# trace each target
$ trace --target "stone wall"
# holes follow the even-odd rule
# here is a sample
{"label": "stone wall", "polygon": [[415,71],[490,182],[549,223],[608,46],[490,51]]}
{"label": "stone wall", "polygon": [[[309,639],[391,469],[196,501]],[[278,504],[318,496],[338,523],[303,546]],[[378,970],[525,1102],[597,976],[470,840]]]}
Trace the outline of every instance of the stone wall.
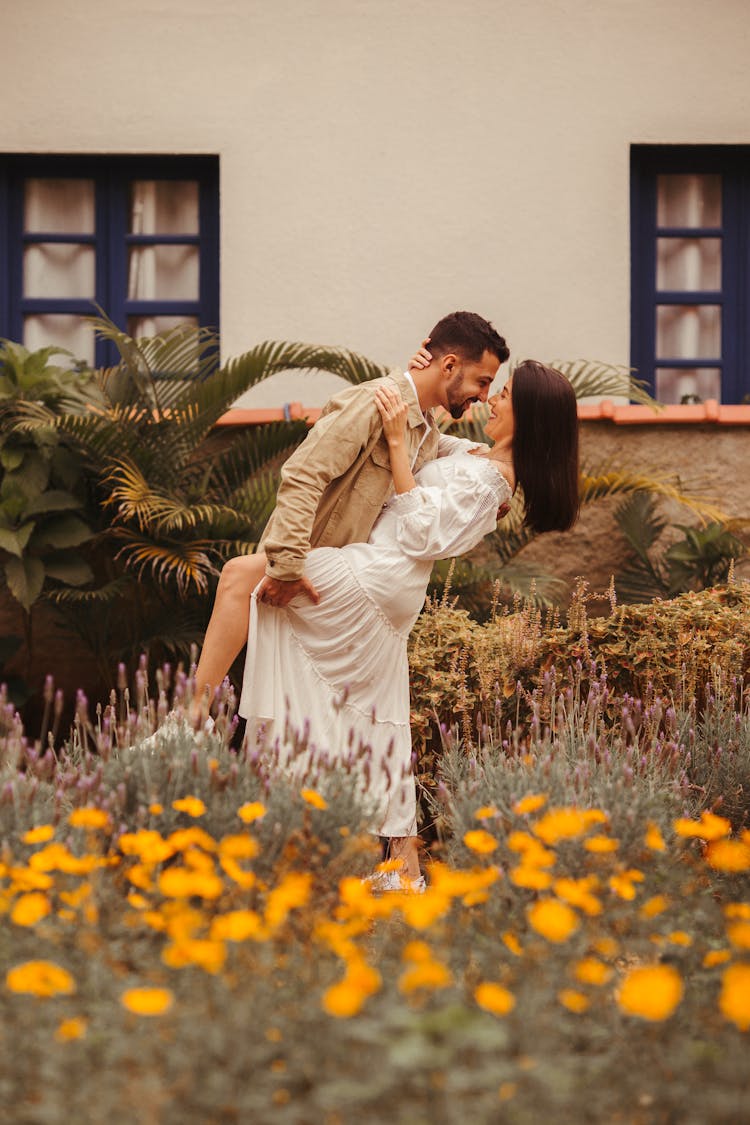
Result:
{"label": "stone wall", "polygon": [[[678,477],[683,490],[713,499],[729,517],[750,520],[750,426],[658,423],[619,425],[603,420],[581,422],[581,462],[588,470],[627,469],[646,474]],[[585,506],[575,529],[565,534],[551,533],[540,537],[523,551],[522,558],[562,578],[571,590],[577,576],[585,577],[593,590],[605,592],[612,574],[616,576],[626,557],[626,545],[612,515],[623,497],[614,496]],[[700,521],[697,515],[679,504],[663,501],[663,510],[670,523],[695,524]],[[737,572],[750,580],[750,560],[738,565]],[[679,537],[680,532],[672,532],[672,538]],[[663,542],[668,543],[668,528]]]}

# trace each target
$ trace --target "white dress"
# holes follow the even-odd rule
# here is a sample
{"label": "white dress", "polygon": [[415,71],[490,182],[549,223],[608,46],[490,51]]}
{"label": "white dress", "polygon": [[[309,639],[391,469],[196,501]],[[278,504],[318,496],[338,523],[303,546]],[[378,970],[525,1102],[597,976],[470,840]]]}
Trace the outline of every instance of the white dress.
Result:
{"label": "white dress", "polygon": [[466,553],[495,527],[498,507],[510,499],[511,488],[489,459],[462,452],[429,462],[416,475],[416,488],[391,498],[375,524],[368,542],[312,549],[306,558],[305,573],[321,595],[319,606],[300,596],[283,609],[269,606],[252,597],[247,655],[239,711],[265,747],[274,746],[281,764],[302,780],[314,778],[314,765],[335,762],[347,766],[362,785],[373,810],[373,830],[384,836],[406,836],[416,834],[416,798],[412,766],[407,639],[423,605],[433,561]]}

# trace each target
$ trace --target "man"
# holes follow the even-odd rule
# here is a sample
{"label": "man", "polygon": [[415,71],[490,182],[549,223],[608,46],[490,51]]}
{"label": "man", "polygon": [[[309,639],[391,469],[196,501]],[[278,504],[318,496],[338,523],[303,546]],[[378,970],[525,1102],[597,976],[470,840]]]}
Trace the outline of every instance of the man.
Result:
{"label": "man", "polygon": [[[282,606],[301,593],[317,603],[317,592],[303,573],[305,557],[312,546],[335,546],[366,541],[392,487],[389,452],[373,397],[376,386],[384,380],[373,380],[345,390],[330,400],[312,431],[284,465],[275,509],[258,545],[267,555],[266,575],[258,599],[275,606]],[[472,312],[456,312],[440,320],[429,335],[431,359],[426,367],[405,374],[395,370],[385,378],[394,382],[409,406],[409,448],[414,472],[427,460],[449,454],[462,444],[459,439],[439,434],[432,411],[440,405],[458,420],[473,401],[485,402],[499,367],[510,355],[505,342],[488,321]]]}

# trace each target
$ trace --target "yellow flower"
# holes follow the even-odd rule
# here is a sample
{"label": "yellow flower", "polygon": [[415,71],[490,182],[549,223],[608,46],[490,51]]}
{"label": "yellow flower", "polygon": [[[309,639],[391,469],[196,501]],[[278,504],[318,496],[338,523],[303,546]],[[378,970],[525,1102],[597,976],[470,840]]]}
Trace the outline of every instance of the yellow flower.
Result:
{"label": "yellow flower", "polygon": [[592,853],[603,854],[616,851],[619,847],[619,840],[602,834],[596,834],[584,840],[584,848]]}
{"label": "yellow flower", "polygon": [[42,997],[50,997],[57,994],[70,994],[76,991],[75,981],[69,972],[53,962],[42,960],[35,960],[22,963],[9,970],[6,975],[6,985],[12,992],[27,993]]}
{"label": "yellow flower", "polygon": [[598,876],[592,875],[581,879],[561,878],[556,880],[553,888],[556,896],[571,905],[583,910],[587,915],[592,916],[600,914],[603,908],[599,899],[591,892],[599,886]]}
{"label": "yellow flower", "polygon": [[432,960],[433,956],[433,952],[428,943],[420,940],[412,940],[406,944],[402,951],[402,960],[406,962],[417,963],[424,963]]}
{"label": "yellow flower", "polygon": [[144,987],[126,990],[121,996],[121,1003],[128,1010],[138,1015],[153,1016],[160,1015],[166,1012],[172,1007],[174,1000],[173,994],[169,989]]}
{"label": "yellow flower", "polygon": [[750,1030],[750,963],[740,963],[728,967],[722,974],[722,987],[719,1000],[719,1006],[722,1014],[742,1031]]}
{"label": "yellow flower", "polygon": [[102,809],[86,807],[73,810],[68,817],[69,824],[73,827],[92,829],[96,830],[106,828],[110,823],[110,818],[108,813]]}
{"label": "yellow flower", "polygon": [[399,896],[393,895],[389,896],[394,900],[400,899],[397,904],[407,924],[416,930],[426,930],[439,918],[448,912],[452,903],[449,895],[430,885],[425,894],[406,894]]}
{"label": "yellow flower", "polygon": [[551,942],[560,943],[568,939],[579,927],[579,919],[573,910],[567,905],[553,899],[543,899],[530,906],[527,910],[527,914],[531,927]]}
{"label": "yellow flower", "polygon": [[509,950],[512,953],[516,956],[522,956],[523,951],[520,943],[516,935],[509,931],[505,931],[501,936],[503,942]]}
{"label": "yellow flower", "polygon": [[641,905],[639,913],[642,917],[647,918],[655,917],[664,912],[671,904],[669,899],[661,893],[648,899]]}
{"label": "yellow flower", "polygon": [[191,817],[197,818],[205,814],[206,810],[206,806],[202,800],[194,796],[187,796],[172,802],[172,808],[179,812],[184,812]]}
{"label": "yellow flower", "polygon": [[55,828],[51,825],[41,825],[27,831],[21,838],[23,843],[29,844],[44,843],[52,839],[55,834]]}
{"label": "yellow flower", "polygon": [[221,856],[228,856],[235,859],[250,859],[257,855],[259,850],[259,845],[257,841],[246,833],[226,835],[219,841],[219,852]]}
{"label": "yellow flower", "polygon": [[238,809],[237,814],[244,823],[250,823],[263,817],[266,812],[266,807],[259,801],[244,804]]}
{"label": "yellow flower", "polygon": [[312,875],[306,872],[302,873],[292,872],[287,874],[277,887],[271,890],[266,900],[265,919],[268,925],[275,929],[283,923],[291,910],[305,905],[309,899],[312,887]]}
{"label": "yellow flower", "polygon": [[12,882],[13,889],[17,891],[40,890],[50,889],[54,884],[53,878],[49,875],[28,867],[10,867],[7,872]]}
{"label": "yellow flower", "polygon": [[211,926],[210,937],[215,940],[227,940],[235,942],[241,942],[256,937],[263,932],[262,920],[256,912],[251,910],[235,910],[214,918]]}
{"label": "yellow flower", "polygon": [[636,882],[642,882],[644,879],[643,873],[635,869],[627,869],[612,876],[609,880],[609,885],[612,891],[620,897],[629,901],[635,898],[636,891],[633,885]]}
{"label": "yellow flower", "polygon": [[315,790],[307,788],[300,791],[300,795],[305,802],[316,809],[323,810],[327,809],[328,805],[327,801]]}
{"label": "yellow flower", "polygon": [[541,870],[538,867],[522,864],[513,868],[509,872],[509,879],[517,886],[533,889],[542,890],[549,888],[553,882],[553,878],[547,871]]}
{"label": "yellow flower", "polygon": [[648,848],[654,851],[665,851],[666,845],[663,836],[657,824],[652,821],[648,821],[645,836],[645,843]]}
{"label": "yellow flower", "polygon": [[488,832],[482,829],[474,829],[466,832],[463,837],[463,841],[469,849],[479,854],[489,854],[498,848],[498,840]]}
{"label": "yellow flower", "polygon": [[162,894],[171,898],[186,898],[197,896],[207,899],[216,899],[222,894],[224,886],[221,880],[214,874],[210,872],[191,870],[185,867],[169,867],[159,875],[159,889]]}
{"label": "yellow flower", "polygon": [[584,994],[579,991],[571,989],[563,989],[558,994],[558,999],[560,1003],[573,1013],[579,1014],[587,1010],[590,1003],[589,998]]}
{"label": "yellow flower", "polygon": [[480,820],[490,819],[496,816],[498,812],[497,808],[494,806],[483,806],[476,810],[474,814],[475,819]]}
{"label": "yellow flower", "polygon": [[596,958],[592,957],[587,957],[575,962],[573,970],[575,976],[581,983],[595,985],[601,985],[606,983],[612,975],[612,969],[603,962]]}
{"label": "yellow flower", "polygon": [[344,979],[327,989],[321,1001],[323,1009],[336,1018],[350,1018],[359,1012],[367,998],[379,989],[381,982],[380,975],[359,956],[348,962]]}
{"label": "yellow flower", "polygon": [[670,932],[666,936],[666,940],[673,944],[687,947],[692,945],[693,939],[687,932],[679,930]]}
{"label": "yellow flower", "polygon": [[25,926],[32,926],[51,912],[51,905],[48,898],[43,892],[34,891],[20,896],[15,903],[11,912],[11,921],[18,925]]}
{"label": "yellow flower", "polygon": [[706,850],[706,859],[709,865],[717,870],[732,872],[747,871],[750,867],[750,844],[737,840],[716,839],[708,844]]}
{"label": "yellow flower", "polygon": [[739,902],[735,903],[729,903],[724,906],[723,911],[726,918],[738,918],[746,920],[750,920],[750,903]]}
{"label": "yellow flower", "polygon": [[703,967],[709,968],[730,961],[732,956],[731,951],[727,950],[714,950],[706,953],[702,961]]}
{"label": "yellow flower", "polygon": [[226,958],[226,947],[223,941],[207,939],[186,938],[174,941],[171,945],[167,945],[162,952],[162,961],[167,965],[173,968],[180,968],[189,965],[197,966],[207,972],[213,974],[220,972],[224,965]]}
{"label": "yellow flower", "polygon": [[530,865],[538,867],[552,867],[556,861],[556,855],[554,851],[546,848],[527,832],[515,831],[510,834],[507,839],[507,844],[510,850],[521,855],[521,862],[525,865]]}
{"label": "yellow flower", "polygon": [[216,842],[205,830],[198,826],[192,826],[188,828],[174,830],[169,836],[167,841],[177,852],[197,847],[208,853],[215,853],[218,849]]}
{"label": "yellow flower", "polygon": [[677,835],[685,838],[696,837],[708,841],[714,841],[729,835],[731,831],[731,823],[728,819],[720,817],[708,811],[703,811],[699,821],[692,820],[688,818],[678,818],[673,823],[673,829]]}
{"label": "yellow flower", "polygon": [[399,979],[398,986],[401,991],[408,994],[418,990],[435,990],[449,987],[454,982],[448,967],[438,960],[429,960],[421,962],[406,970]]}
{"label": "yellow flower", "polygon": [[122,854],[130,856],[137,856],[147,864],[158,864],[175,854],[175,847],[163,839],[160,833],[154,830],[143,830],[133,833],[126,833],[119,837],[118,846]]}
{"label": "yellow flower", "polygon": [[547,796],[542,794],[530,794],[517,801],[513,806],[513,810],[516,814],[521,815],[535,812],[546,804]]}
{"label": "yellow flower", "polygon": [[161,815],[163,812],[163,807],[161,803],[157,802],[152,802],[148,807],[149,813],[155,816]]}
{"label": "yellow flower", "polygon": [[483,982],[478,985],[474,992],[474,998],[479,1007],[497,1016],[502,1016],[507,1014],[514,1008],[516,1001],[512,993],[500,984],[492,982]]}
{"label": "yellow flower", "polygon": [[87,1021],[82,1018],[72,1018],[61,1021],[55,1033],[55,1039],[61,1042],[65,1042],[81,1038],[85,1036],[87,1028]]}
{"label": "yellow flower", "polygon": [[601,810],[591,809],[582,810],[576,807],[561,807],[549,809],[542,818],[531,825],[532,831],[548,845],[553,845],[561,840],[574,838],[586,832],[593,824],[606,822],[606,815]]}
{"label": "yellow flower", "polygon": [[732,945],[742,949],[750,949],[750,921],[739,920],[730,923],[727,927],[727,936]]}
{"label": "yellow flower", "polygon": [[670,1017],[678,1005],[683,995],[683,984],[680,975],[672,966],[659,964],[632,969],[625,977],[617,993],[617,1002],[623,1012],[651,1021],[660,1021]]}
{"label": "yellow flower", "polygon": [[619,951],[619,944],[615,939],[607,936],[603,936],[593,942],[592,947],[601,957],[616,957]]}

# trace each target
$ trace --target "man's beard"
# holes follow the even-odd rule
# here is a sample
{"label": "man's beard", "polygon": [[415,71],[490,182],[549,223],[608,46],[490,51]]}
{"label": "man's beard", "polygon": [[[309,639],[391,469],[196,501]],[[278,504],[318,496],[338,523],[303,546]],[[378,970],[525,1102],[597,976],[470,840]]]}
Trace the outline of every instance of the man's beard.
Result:
{"label": "man's beard", "polygon": [[458,374],[452,382],[447,385],[447,396],[449,413],[454,420],[461,420],[467,407],[470,404],[465,397],[459,397],[463,391],[464,380],[462,375]]}

